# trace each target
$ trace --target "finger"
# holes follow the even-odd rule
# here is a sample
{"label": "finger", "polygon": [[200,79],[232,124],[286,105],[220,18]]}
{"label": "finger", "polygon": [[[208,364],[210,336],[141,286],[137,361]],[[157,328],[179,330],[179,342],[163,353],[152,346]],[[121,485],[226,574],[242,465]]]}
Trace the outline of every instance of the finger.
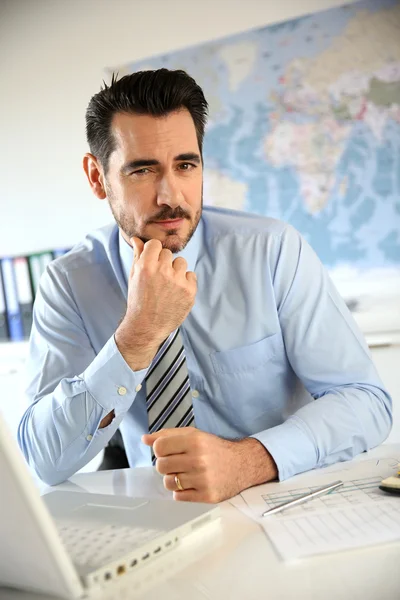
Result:
{"label": "finger", "polygon": [[168,490],[173,492],[174,499],[178,501],[184,501],[208,503],[216,503],[223,499],[219,494],[206,489],[204,487],[200,482],[193,478],[192,474],[188,475],[183,473],[178,473],[179,480],[184,490],[178,490],[174,475],[168,475],[163,478],[164,487]]}
{"label": "finger", "polygon": [[144,444],[151,446],[155,441],[155,440],[161,437],[179,435],[183,433],[186,434],[197,429],[193,427],[183,427],[181,428],[168,428],[162,429],[154,433],[150,434],[144,434],[141,439]]}
{"label": "finger", "polygon": [[163,248],[159,256],[159,262],[163,264],[167,264],[171,266],[172,266],[173,259],[173,255],[170,249]]}
{"label": "finger", "polygon": [[145,445],[152,446],[156,440],[162,437],[179,434],[182,430],[179,428],[170,428],[166,429],[162,429],[154,433],[150,434],[146,434],[142,435],[141,440]]}
{"label": "finger", "polygon": [[162,250],[162,245],[160,241],[155,239],[151,239],[145,243],[143,251],[141,255],[143,260],[150,261],[158,262],[160,254]]}
{"label": "finger", "polygon": [[219,500],[214,499],[208,494],[204,492],[200,491],[196,489],[186,489],[182,491],[176,490],[173,492],[173,496],[174,500],[179,501],[191,502],[210,503],[215,503]]}
{"label": "finger", "polygon": [[144,243],[139,237],[135,236],[134,236],[130,238],[130,241],[132,245],[134,252],[138,254],[140,257],[140,255],[143,250],[145,244]]}
{"label": "finger", "polygon": [[186,453],[190,448],[190,436],[183,434],[180,435],[168,436],[163,436],[156,440],[153,444],[153,451],[156,458],[164,457],[172,455],[180,455]]}
{"label": "finger", "polygon": [[182,273],[182,272],[186,273],[188,265],[186,260],[182,257],[178,257],[173,261],[172,265],[174,269],[177,273]]}
{"label": "finger", "polygon": [[174,500],[178,501],[197,502],[198,502],[197,498],[198,498],[199,493],[197,490],[189,489],[187,490],[182,491],[176,490],[174,491],[173,496]]}
{"label": "finger", "polygon": [[187,280],[196,291],[197,289],[197,277],[195,273],[191,271],[188,271],[186,274],[186,278]]}
{"label": "finger", "polygon": [[[164,476],[163,481],[165,489],[169,491],[178,491],[176,480],[175,482],[175,474],[173,475],[168,475]],[[190,481],[190,476],[180,473],[178,475],[180,483],[184,490],[195,489]]]}
{"label": "finger", "polygon": [[134,254],[134,257],[131,271],[133,270],[134,266],[139,259],[143,251],[144,246],[144,242],[139,238],[137,237],[133,237],[131,238],[130,239],[130,243],[131,242]]}
{"label": "finger", "polygon": [[156,463],[156,469],[160,474],[165,475],[180,473],[184,473],[200,471],[200,469],[196,469],[194,462],[187,454],[175,454],[177,455],[163,456],[157,458]]}

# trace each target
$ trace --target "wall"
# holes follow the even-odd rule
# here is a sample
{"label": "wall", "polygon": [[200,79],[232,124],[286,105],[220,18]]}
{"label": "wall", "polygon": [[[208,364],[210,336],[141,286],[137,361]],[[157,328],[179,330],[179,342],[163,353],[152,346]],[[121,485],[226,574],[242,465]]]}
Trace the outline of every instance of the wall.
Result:
{"label": "wall", "polygon": [[0,255],[22,254],[53,247],[70,246],[91,230],[109,221],[110,217],[106,203],[96,200],[89,190],[81,166],[82,155],[87,151],[84,130],[84,113],[90,97],[99,90],[104,73],[104,67],[111,67],[267,24],[344,4],[343,0],[227,0],[205,0],[195,3],[179,0],[84,0],[1,0],[0,5],[0,79],[1,83],[0,112],[1,143],[0,148]]}

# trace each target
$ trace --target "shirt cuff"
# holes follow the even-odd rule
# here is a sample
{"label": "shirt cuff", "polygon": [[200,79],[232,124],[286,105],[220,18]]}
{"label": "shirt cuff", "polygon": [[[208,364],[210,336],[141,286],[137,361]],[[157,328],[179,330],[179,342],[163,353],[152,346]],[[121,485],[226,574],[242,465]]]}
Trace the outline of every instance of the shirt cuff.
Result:
{"label": "shirt cuff", "polygon": [[303,422],[299,423],[297,417],[292,416],[284,423],[251,436],[261,442],[271,455],[275,461],[278,471],[280,481],[285,480],[299,473],[315,468],[318,463],[318,451],[316,446],[312,439],[312,434],[308,434],[304,431]]}
{"label": "shirt cuff", "polygon": [[113,335],[88,367],[80,377],[84,380],[88,391],[97,403],[108,413],[114,410],[116,418],[119,414],[125,413],[128,410],[136,396],[137,392],[141,391],[142,384],[147,372],[148,368],[137,371],[133,371],[125,361],[118,348]]}

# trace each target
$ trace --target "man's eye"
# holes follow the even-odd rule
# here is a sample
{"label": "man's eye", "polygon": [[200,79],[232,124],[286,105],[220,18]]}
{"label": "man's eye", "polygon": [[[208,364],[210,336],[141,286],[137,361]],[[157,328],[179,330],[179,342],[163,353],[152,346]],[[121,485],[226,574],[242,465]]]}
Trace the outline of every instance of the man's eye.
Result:
{"label": "man's eye", "polygon": [[149,171],[149,169],[147,168],[143,168],[133,172],[134,175],[143,175],[148,173]]}
{"label": "man's eye", "polygon": [[190,163],[181,163],[179,166],[180,169],[186,171],[190,170],[196,166]]}

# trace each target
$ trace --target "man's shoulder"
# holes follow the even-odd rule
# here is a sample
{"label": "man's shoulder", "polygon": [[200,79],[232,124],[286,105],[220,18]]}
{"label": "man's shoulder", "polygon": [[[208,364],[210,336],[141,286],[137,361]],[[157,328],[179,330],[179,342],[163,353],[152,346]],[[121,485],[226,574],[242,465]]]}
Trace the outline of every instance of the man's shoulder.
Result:
{"label": "man's shoulder", "polygon": [[52,263],[54,267],[64,272],[69,272],[94,266],[103,264],[112,261],[112,256],[117,251],[118,235],[118,227],[114,222],[87,234],[85,238],[79,242],[69,251],[64,255],[58,258]]}
{"label": "man's shoulder", "polygon": [[252,235],[263,234],[267,237],[273,236],[280,237],[290,226],[285,222],[272,218],[256,214],[223,208],[209,206],[205,206],[203,210],[203,220],[208,234],[212,236],[230,235],[243,235],[247,236]]}

